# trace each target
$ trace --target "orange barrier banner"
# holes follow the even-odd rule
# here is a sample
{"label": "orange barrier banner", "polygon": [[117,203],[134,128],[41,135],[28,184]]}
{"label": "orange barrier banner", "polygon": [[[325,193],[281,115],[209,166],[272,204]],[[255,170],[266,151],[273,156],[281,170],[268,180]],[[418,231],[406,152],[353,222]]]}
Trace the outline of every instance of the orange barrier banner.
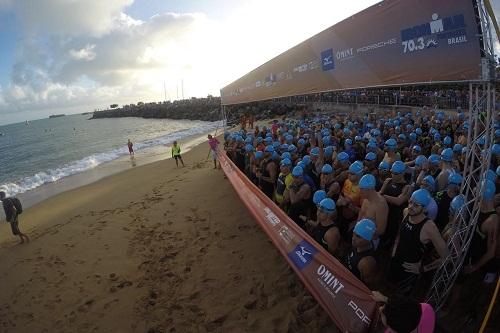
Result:
{"label": "orange barrier banner", "polygon": [[222,168],[239,196],[250,212],[304,284],[308,290],[343,332],[368,332],[376,318],[376,304],[371,297],[371,291],[348,270],[288,217],[276,204],[260,191],[234,164],[224,153],[219,151],[218,155]]}
{"label": "orange barrier banner", "polygon": [[475,1],[469,0],[386,0],[377,3],[366,9],[330,27],[277,56],[221,89],[221,101],[223,105],[237,104],[290,96],[339,90],[386,86],[448,82],[478,81],[482,79],[481,44],[480,38],[483,34],[478,29]]}

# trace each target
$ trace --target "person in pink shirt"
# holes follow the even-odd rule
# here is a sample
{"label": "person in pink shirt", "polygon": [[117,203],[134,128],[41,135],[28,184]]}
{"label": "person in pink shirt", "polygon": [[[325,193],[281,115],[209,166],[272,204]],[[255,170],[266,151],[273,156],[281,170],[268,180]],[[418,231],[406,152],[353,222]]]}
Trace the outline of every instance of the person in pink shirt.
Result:
{"label": "person in pink shirt", "polygon": [[[210,153],[214,163],[214,169],[218,168],[217,167],[217,153],[218,149],[219,141],[211,135],[209,133],[208,138],[208,143],[210,147]],[[219,169],[220,167],[220,161],[219,163]]]}
{"label": "person in pink shirt", "polygon": [[372,291],[372,298],[377,302],[382,303],[380,310],[380,317],[382,322],[386,328],[385,333],[433,333],[435,324],[435,313],[431,305],[424,303],[419,303],[411,299],[397,294],[390,297],[384,295],[377,291]]}

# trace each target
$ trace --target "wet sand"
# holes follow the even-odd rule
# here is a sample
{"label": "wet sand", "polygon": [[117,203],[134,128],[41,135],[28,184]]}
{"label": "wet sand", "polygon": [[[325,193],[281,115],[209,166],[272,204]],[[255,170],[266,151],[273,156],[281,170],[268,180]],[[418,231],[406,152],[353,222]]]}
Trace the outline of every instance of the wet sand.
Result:
{"label": "wet sand", "polygon": [[0,332],[305,332],[336,332],[335,326],[308,293],[244,207],[221,170],[214,170],[212,161],[206,160],[208,148],[205,142],[184,155],[185,168],[176,168],[173,160],[169,159],[137,167],[102,179],[95,183],[57,195],[26,210],[20,217],[20,228],[31,237],[31,243],[20,246],[11,234],[9,224],[0,221]]}

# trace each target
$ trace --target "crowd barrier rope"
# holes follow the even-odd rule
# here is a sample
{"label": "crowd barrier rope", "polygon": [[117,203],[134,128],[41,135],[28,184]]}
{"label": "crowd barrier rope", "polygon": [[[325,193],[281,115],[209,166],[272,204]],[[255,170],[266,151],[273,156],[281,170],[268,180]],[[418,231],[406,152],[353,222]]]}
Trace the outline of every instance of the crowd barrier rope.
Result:
{"label": "crowd barrier rope", "polygon": [[330,254],[287,216],[287,214],[283,211],[246,177],[226,155],[225,152],[219,150],[217,155],[223,170],[240,198],[255,219],[301,280],[308,290],[340,329],[344,332],[369,332],[374,326],[378,320],[378,314],[376,304],[371,297],[371,291],[334,257]]}

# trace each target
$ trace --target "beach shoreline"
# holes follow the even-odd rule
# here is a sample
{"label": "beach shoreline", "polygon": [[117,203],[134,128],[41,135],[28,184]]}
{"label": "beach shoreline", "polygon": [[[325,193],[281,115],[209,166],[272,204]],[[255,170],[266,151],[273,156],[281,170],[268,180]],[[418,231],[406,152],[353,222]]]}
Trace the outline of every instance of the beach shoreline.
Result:
{"label": "beach shoreline", "polygon": [[20,228],[32,238],[30,244],[18,245],[7,223],[0,224],[0,281],[4,290],[0,296],[0,330],[7,332],[90,332],[161,332],[178,331],[199,332],[222,331],[320,331],[335,328],[329,318],[304,288],[298,279],[249,214],[221,170],[214,170],[212,161],[207,160],[208,144],[202,143],[183,155],[187,167],[177,169],[173,159],[167,159],[136,167],[101,179],[96,182],[58,194],[30,207],[20,217]]}
{"label": "beach shoreline", "polygon": [[[41,202],[55,195],[93,183],[107,177],[127,170],[131,168],[140,166],[171,158],[170,150],[171,146],[160,145],[160,146],[145,148],[146,152],[139,150],[132,156],[126,155],[119,158],[99,165],[91,169],[75,174],[67,176],[54,182],[44,184],[32,190],[16,195],[22,202],[24,208],[28,208]],[[206,140],[206,135],[211,133],[211,130],[205,133],[188,136],[179,141],[183,150],[183,154],[188,152],[193,148]],[[0,220],[4,218],[3,211],[0,211]]]}

